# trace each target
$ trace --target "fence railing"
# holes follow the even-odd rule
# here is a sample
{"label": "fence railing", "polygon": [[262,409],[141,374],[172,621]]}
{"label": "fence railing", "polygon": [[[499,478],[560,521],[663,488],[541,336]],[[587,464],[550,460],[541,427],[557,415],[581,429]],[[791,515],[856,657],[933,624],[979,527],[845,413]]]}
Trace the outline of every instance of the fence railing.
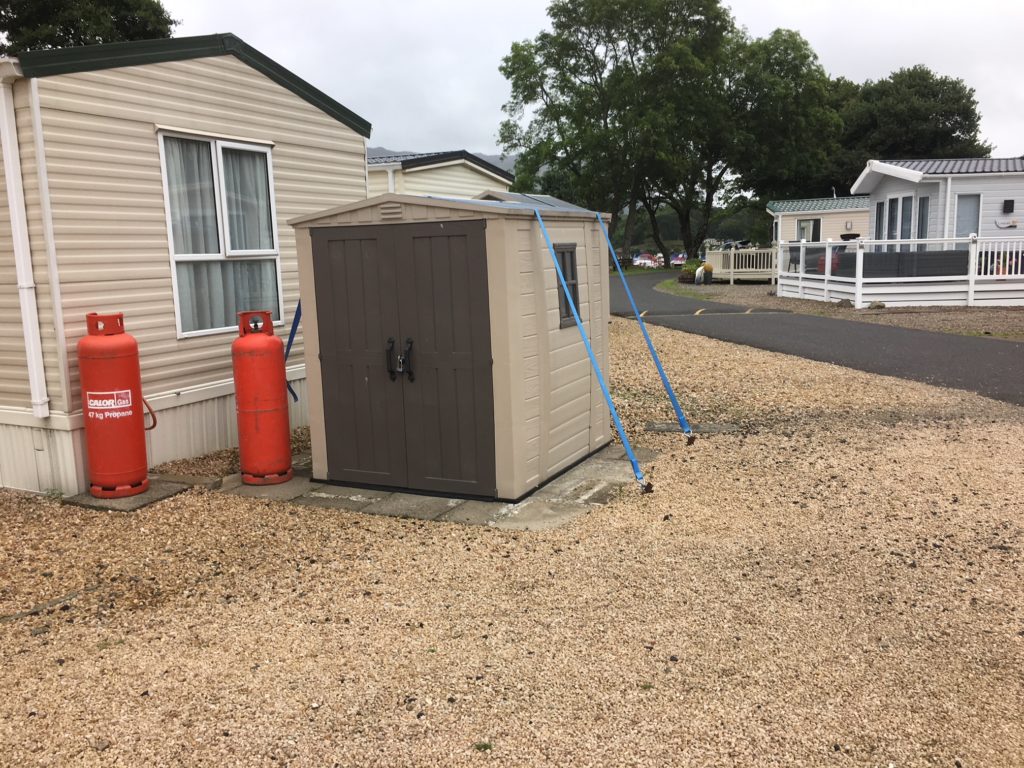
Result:
{"label": "fence railing", "polygon": [[715,278],[722,279],[728,278],[731,285],[737,279],[774,279],[777,272],[777,264],[778,250],[770,248],[729,249],[706,251],[705,262],[711,264]]}
{"label": "fence railing", "polygon": [[858,309],[878,300],[889,306],[911,306],[940,304],[974,306],[1024,305],[1024,238],[980,238],[973,236],[956,238],[890,240],[860,240],[853,242],[781,242],[777,250],[779,296],[835,301],[848,298]]}

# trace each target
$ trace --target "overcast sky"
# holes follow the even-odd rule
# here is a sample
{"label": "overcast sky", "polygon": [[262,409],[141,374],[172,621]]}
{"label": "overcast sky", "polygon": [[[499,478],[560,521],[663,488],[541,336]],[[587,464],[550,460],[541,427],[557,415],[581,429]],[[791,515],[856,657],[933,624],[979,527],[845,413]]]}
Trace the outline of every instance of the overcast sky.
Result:
{"label": "overcast sky", "polygon": [[[434,0],[428,3],[415,0],[286,0],[162,0],[173,16],[181,21],[175,36],[232,32],[373,123],[371,145],[400,150],[431,151],[459,149],[488,153],[498,153],[496,133],[509,88],[497,68],[513,41],[530,38],[547,25],[546,0]],[[982,116],[981,134],[995,146],[993,156],[1024,156],[1024,89],[1020,82],[1024,3],[1007,0],[889,0],[875,4],[846,0],[727,0],[738,22],[759,38],[779,27],[795,28],[811,43],[828,73],[858,81],[883,78],[897,68],[922,63],[941,74],[959,77],[975,90]]]}

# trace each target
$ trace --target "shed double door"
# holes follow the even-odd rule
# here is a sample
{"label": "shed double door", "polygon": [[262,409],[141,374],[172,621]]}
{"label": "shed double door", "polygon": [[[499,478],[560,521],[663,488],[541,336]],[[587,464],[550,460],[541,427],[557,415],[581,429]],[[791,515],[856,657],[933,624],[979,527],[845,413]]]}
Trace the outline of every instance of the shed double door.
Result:
{"label": "shed double door", "polygon": [[484,221],[473,221],[316,228],[311,231],[329,481],[491,497],[495,495],[493,395]]}

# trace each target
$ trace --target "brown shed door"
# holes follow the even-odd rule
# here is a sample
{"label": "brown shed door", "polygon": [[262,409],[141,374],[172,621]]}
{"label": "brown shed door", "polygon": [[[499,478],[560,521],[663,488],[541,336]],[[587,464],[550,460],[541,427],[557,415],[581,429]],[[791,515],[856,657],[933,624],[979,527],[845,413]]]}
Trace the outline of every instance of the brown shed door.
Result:
{"label": "brown shed door", "polygon": [[[493,399],[484,221],[314,229],[312,234],[327,440],[328,479],[470,495],[495,496]],[[406,359],[403,372],[390,379],[387,352],[390,339],[394,339],[393,368],[402,354]]]}

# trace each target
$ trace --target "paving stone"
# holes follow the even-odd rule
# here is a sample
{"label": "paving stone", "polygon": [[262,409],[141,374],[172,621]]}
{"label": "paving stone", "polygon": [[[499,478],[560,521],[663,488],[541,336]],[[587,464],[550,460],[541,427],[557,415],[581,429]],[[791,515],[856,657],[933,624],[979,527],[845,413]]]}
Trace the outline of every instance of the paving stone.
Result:
{"label": "paving stone", "polygon": [[533,497],[509,508],[507,516],[494,521],[494,527],[504,529],[537,531],[555,528],[592,509],[591,505],[557,501],[541,498]]}
{"label": "paving stone", "polygon": [[287,482],[271,485],[247,485],[240,483],[236,486],[232,486],[226,489],[222,486],[224,492],[240,496],[285,501],[294,499],[310,491],[320,488],[320,484],[313,484],[308,477],[295,476]]}
{"label": "paving stone", "polygon": [[478,525],[493,526],[497,520],[507,517],[511,505],[505,502],[493,501],[468,500],[441,514],[436,521],[459,523],[471,525]]}
{"label": "paving stone", "polygon": [[64,499],[64,503],[95,509],[118,511],[134,511],[153,503],[183,492],[192,486],[186,484],[159,479],[150,481],[150,486],[145,492],[132,496],[113,499],[103,499],[94,497],[87,492]]}
{"label": "paving stone", "polygon": [[394,493],[386,498],[377,501],[361,509],[367,513],[424,520],[434,520],[464,502],[464,500],[402,493]]}
{"label": "paving stone", "polygon": [[174,483],[178,483],[193,487],[202,487],[211,490],[219,489],[222,484],[222,478],[213,476],[168,474],[161,473],[157,474],[149,474],[150,480],[157,480]]}
{"label": "paving stone", "polygon": [[360,511],[371,504],[391,496],[391,492],[355,488],[325,484],[291,501],[296,504],[352,511]]}

